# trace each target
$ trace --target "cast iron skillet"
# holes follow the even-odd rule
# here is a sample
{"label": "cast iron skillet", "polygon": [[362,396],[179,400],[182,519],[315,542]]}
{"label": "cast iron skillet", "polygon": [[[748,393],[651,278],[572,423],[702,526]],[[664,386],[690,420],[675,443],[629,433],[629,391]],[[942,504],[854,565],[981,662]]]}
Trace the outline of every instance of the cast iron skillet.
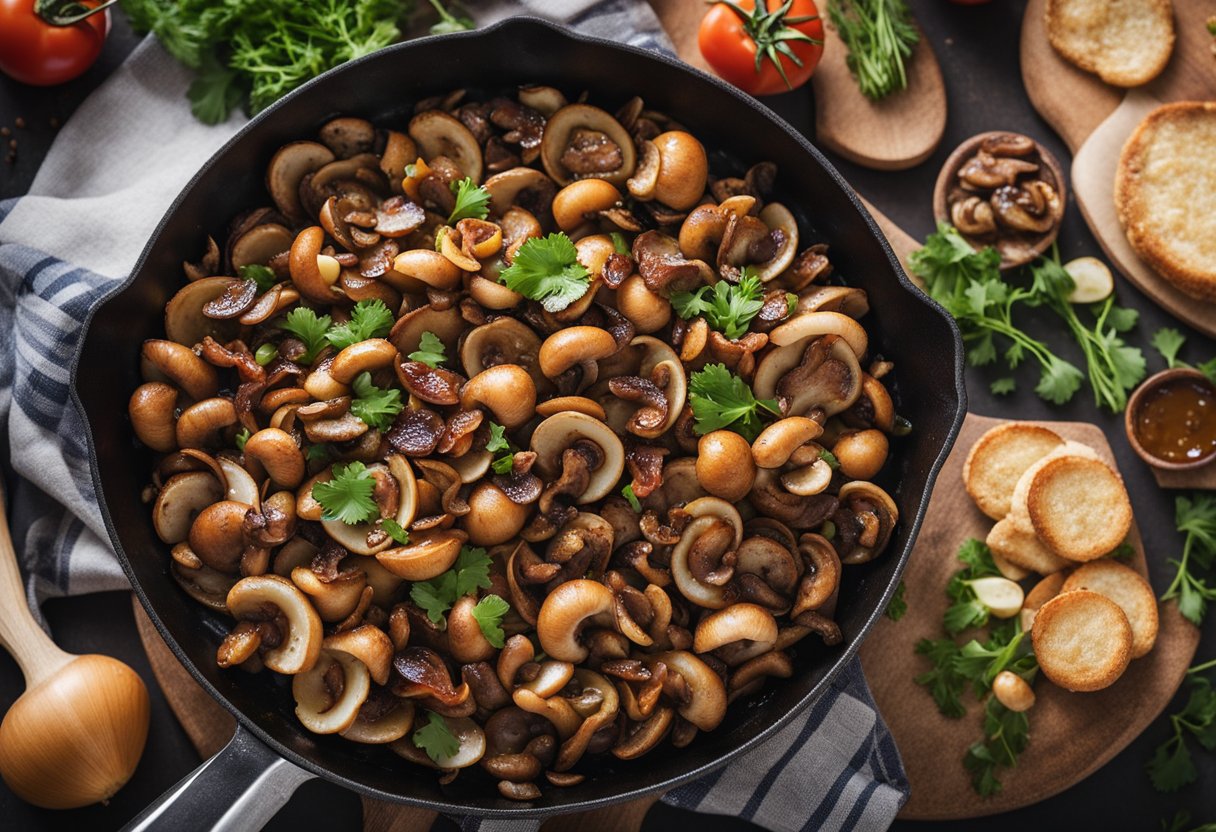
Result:
{"label": "cast iron skillet", "polygon": [[[107,529],[136,592],[168,645],[204,688],[239,719],[238,735],[227,749],[185,780],[145,817],[145,824],[177,829],[210,828],[228,811],[229,828],[257,828],[306,777],[321,776],[367,795],[450,813],[521,817],[588,810],[673,787],[713,770],[770,735],[814,701],[849,660],[894,590],[918,529],[937,473],[957,434],[965,410],[960,339],[952,320],[911,285],[873,222],[839,174],[812,145],[763,106],[733,88],[666,56],[584,36],[536,19],[514,18],[487,29],[408,42],[345,65],[306,85],[255,118],[202,168],[169,209],[127,283],[92,316],[74,375],[75,391],[89,424],[94,479]],[[143,339],[163,336],[163,306],[180,285],[182,259],[198,255],[207,233],[222,240],[230,217],[252,206],[269,203],[262,178],[272,152],[287,141],[314,136],[318,125],[338,113],[363,116],[381,124],[405,125],[417,99],[463,86],[501,90],[525,83],[547,83],[570,93],[589,89],[592,101],[611,110],[638,93],[649,107],[671,114],[711,149],[747,163],[770,159],[778,164],[777,198],[795,211],[806,240],[828,240],[837,275],[869,291],[871,350],[896,361],[896,407],[915,426],[911,435],[896,442],[893,469],[884,481],[898,504],[902,518],[886,554],[875,562],[846,570],[837,615],[846,640],[839,648],[801,647],[794,678],[770,686],[749,706],[732,706],[723,725],[679,752],[665,745],[637,765],[602,760],[576,788],[545,788],[541,799],[527,805],[504,800],[480,770],[469,770],[447,788],[386,750],[311,734],[296,722],[289,688],[270,673],[255,675],[217,669],[214,652],[228,622],[189,599],[167,574],[168,554],[153,532],[149,507],[139,499],[154,464],[149,453],[136,445],[127,417],[127,399],[139,382],[139,351]]]}

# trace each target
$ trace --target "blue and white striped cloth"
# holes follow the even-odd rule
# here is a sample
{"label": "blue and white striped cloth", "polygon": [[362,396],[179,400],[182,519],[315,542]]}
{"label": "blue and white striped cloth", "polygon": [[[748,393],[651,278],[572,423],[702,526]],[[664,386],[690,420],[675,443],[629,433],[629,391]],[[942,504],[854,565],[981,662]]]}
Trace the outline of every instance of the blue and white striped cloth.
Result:
{"label": "blue and white striped cloth", "polygon": [[[126,588],[127,581],[108,544],[90,479],[81,415],[68,403],[69,371],[85,318],[127,275],[160,217],[197,168],[243,124],[241,116],[210,128],[192,119],[184,96],[191,77],[150,38],[79,109],[61,131],[27,195],[0,203],[0,423],[7,427],[7,448],[0,447],[0,462],[5,463],[12,528],[34,609],[46,597]],[[667,794],[666,803],[697,811],[738,816],[772,830],[883,830],[907,798],[908,786],[896,748],[873,703],[856,660],[818,703],[767,742],[726,768]],[[521,2],[467,2],[481,26],[522,11],[557,20],[588,33],[648,48],[670,50],[670,44],[649,6],[640,0],[527,0]],[[463,818],[465,832],[511,832],[537,829],[539,822],[509,823]]]}

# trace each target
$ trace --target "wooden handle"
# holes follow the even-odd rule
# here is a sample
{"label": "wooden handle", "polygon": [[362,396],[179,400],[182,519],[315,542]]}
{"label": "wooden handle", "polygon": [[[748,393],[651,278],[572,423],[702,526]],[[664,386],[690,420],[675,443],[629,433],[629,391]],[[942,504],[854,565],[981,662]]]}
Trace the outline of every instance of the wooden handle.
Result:
{"label": "wooden handle", "polygon": [[17,556],[10,533],[6,514],[4,489],[0,484],[0,643],[16,659],[24,674],[27,688],[53,673],[72,660],[72,656],[59,649],[36,623],[29,609],[18,564]]}

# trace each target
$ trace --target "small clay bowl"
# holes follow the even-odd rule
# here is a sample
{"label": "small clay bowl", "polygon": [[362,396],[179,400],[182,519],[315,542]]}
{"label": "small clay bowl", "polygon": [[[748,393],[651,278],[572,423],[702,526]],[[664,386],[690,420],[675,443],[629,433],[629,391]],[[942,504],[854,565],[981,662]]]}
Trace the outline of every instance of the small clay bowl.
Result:
{"label": "small clay bowl", "polygon": [[989,131],[971,137],[958,146],[945,162],[936,181],[933,198],[934,213],[938,222],[951,222],[950,204],[955,200],[974,195],[984,197],[991,194],[995,188],[974,194],[964,189],[958,175],[961,168],[978,153],[986,140],[1007,137],[1033,144],[1034,149],[1025,156],[1008,157],[1039,164],[1039,171],[1018,176],[1018,182],[1040,179],[1053,188],[1058,196],[1061,216],[1046,232],[1021,231],[1006,227],[997,222],[997,231],[980,234],[972,234],[959,229],[964,238],[975,248],[994,247],[1001,253],[1000,269],[1004,271],[1026,264],[1042,254],[1056,240],[1067,201],[1066,181],[1058,160],[1040,143],[1029,137],[1009,131]]}
{"label": "small clay bowl", "polygon": [[1179,379],[1191,379],[1211,388],[1216,396],[1216,388],[1203,373],[1191,368],[1175,368],[1162,371],[1151,376],[1142,383],[1132,394],[1125,410],[1125,431],[1132,449],[1150,466],[1161,470],[1172,471],[1187,471],[1202,468],[1216,462],[1216,453],[1211,453],[1193,460],[1174,462],[1153,455],[1142,444],[1136,430],[1137,417],[1147,395],[1164,385]]}

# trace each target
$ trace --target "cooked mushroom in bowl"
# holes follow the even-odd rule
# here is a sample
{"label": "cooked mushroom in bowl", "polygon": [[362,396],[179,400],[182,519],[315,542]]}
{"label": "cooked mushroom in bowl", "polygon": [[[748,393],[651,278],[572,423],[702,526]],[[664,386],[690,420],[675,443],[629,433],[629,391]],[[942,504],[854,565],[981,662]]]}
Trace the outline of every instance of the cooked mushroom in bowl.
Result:
{"label": "cooked mushroom in bowl", "polygon": [[289,676],[296,717],[309,731],[385,747],[449,780],[478,765],[510,800],[536,800],[540,781],[564,787],[581,781],[580,762],[600,754],[631,761],[667,741],[680,748],[721,724],[729,703],[793,673],[798,659],[843,639],[832,616],[843,567],[880,557],[900,518],[895,502],[877,483],[896,437],[907,432],[884,382],[894,366],[870,350],[864,290],[832,283],[827,244],[807,239],[790,208],[770,199],[777,168],[762,161],[737,178],[715,168],[698,138],[635,98],[614,114],[548,87],[524,87],[507,96],[470,99],[459,93],[420,102],[407,123],[386,127],[343,116],[275,152],[266,175],[270,205],[236,217],[223,246],[211,240],[165,309],[165,337],[143,343],[143,383],[130,397],[134,433],[158,457],[149,492],[154,530],[167,547],[171,574],[190,597],[229,618],[216,658],[220,667]]}

